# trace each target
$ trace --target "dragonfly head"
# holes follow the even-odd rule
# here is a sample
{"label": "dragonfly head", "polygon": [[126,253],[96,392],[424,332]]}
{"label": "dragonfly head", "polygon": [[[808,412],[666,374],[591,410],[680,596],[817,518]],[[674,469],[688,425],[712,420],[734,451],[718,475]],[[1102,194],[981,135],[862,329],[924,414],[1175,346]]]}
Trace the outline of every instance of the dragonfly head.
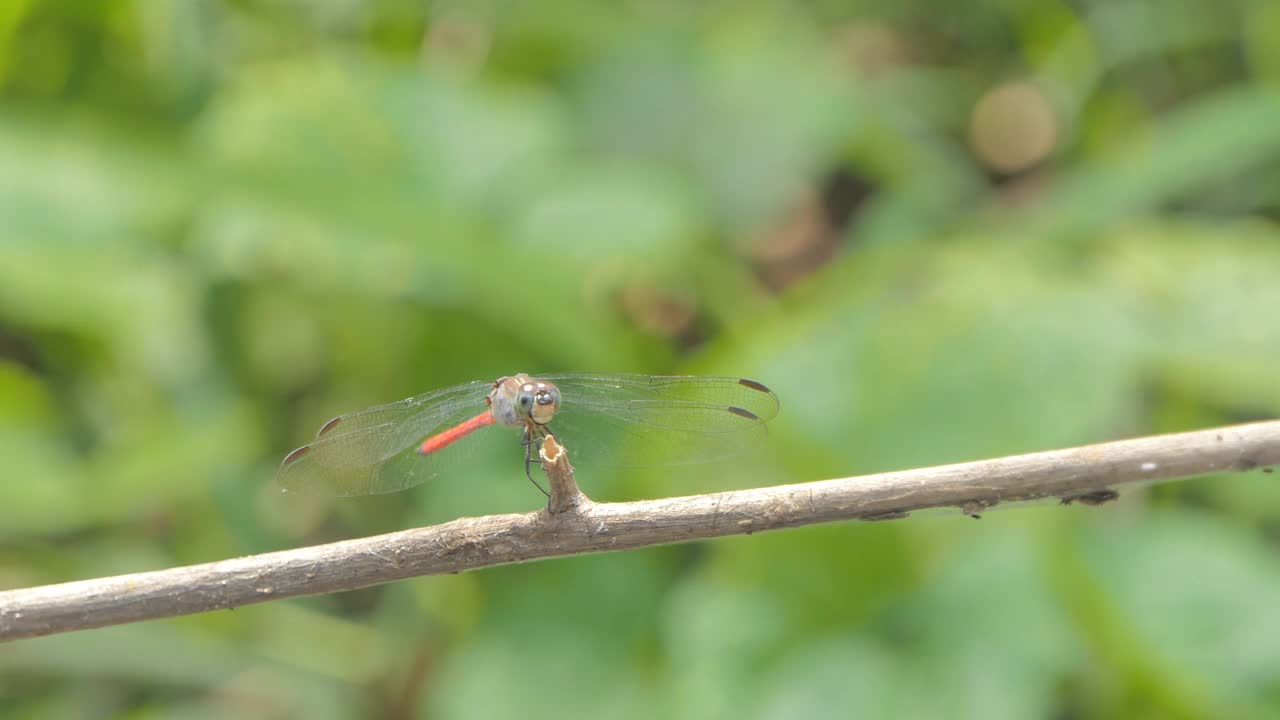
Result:
{"label": "dragonfly head", "polygon": [[559,389],[552,383],[533,379],[526,375],[522,374],[502,379],[496,384],[490,396],[490,409],[495,418],[504,425],[517,426],[532,422],[539,425],[544,425],[552,420],[559,408],[561,398]]}

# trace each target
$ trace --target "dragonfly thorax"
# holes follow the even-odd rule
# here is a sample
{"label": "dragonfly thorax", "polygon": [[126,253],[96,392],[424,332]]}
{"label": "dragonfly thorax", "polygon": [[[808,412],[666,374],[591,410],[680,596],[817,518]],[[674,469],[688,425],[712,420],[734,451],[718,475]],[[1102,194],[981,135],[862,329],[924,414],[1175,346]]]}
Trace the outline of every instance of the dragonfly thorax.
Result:
{"label": "dragonfly thorax", "polygon": [[553,419],[560,405],[560,392],[554,384],[534,379],[522,373],[513,376],[501,378],[496,382],[487,399],[491,414],[497,422],[508,426],[523,427],[531,424],[544,425]]}

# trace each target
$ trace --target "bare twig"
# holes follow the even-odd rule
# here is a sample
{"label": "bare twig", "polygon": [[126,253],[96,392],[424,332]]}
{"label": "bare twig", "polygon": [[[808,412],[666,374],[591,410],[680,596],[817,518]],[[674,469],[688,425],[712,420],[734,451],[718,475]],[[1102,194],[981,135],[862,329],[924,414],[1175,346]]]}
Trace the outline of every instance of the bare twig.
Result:
{"label": "bare twig", "polygon": [[574,509],[583,507],[590,502],[577,486],[573,469],[569,462],[569,455],[554,435],[547,435],[541,444],[539,456],[543,467],[549,477],[550,493],[547,509],[554,516]]}
{"label": "bare twig", "polygon": [[564,450],[554,443],[542,447],[542,458],[552,480],[553,496],[548,511],[460,519],[435,526],[200,565],[0,592],[0,641],[229,608],[281,598],[350,590],[410,577],[467,570],[543,558],[612,551],[849,519],[897,519],[919,509],[952,506],[974,514],[999,502],[1059,496],[1066,503],[1100,504],[1115,497],[1114,488],[1120,484],[1177,479],[1212,472],[1249,470],[1280,464],[1280,420],[1171,435],[1157,436],[984,461],[842,479],[628,503],[592,503],[578,493],[567,465],[557,478]]}

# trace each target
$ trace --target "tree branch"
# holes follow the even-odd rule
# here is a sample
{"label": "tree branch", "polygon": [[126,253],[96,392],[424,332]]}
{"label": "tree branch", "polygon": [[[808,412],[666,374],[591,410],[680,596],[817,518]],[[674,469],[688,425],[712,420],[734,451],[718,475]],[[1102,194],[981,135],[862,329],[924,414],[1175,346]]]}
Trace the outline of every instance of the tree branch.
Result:
{"label": "tree branch", "polygon": [[536,559],[621,550],[850,519],[897,519],[924,508],[959,507],[971,515],[1003,502],[1051,497],[1096,505],[1116,497],[1114,487],[1128,483],[1162,481],[1221,471],[1244,471],[1280,464],[1280,420],[1178,434],[1158,436],[975,462],[849,478],[711,494],[622,503],[592,503],[578,492],[562,450],[551,438],[540,454],[554,490],[547,511],[460,519],[440,525],[193,566],[0,592],[0,641],[229,608],[283,598],[350,590],[410,577],[457,572]]}

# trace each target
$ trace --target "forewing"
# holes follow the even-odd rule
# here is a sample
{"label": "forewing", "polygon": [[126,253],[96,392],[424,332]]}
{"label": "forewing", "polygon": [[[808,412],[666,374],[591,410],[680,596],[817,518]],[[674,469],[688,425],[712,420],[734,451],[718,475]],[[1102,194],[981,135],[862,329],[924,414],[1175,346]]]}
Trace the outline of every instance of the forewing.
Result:
{"label": "forewing", "polygon": [[426,456],[419,455],[416,450],[423,440],[488,410],[484,400],[491,383],[471,383],[345,415],[326,423],[314,442],[290,453],[281,464],[276,478],[286,492],[343,496],[389,493],[409,488],[437,475],[465,452],[469,438],[464,438],[453,445]]}
{"label": "forewing", "polygon": [[581,467],[634,467],[707,462],[742,453],[760,443],[767,434],[765,423],[776,415],[780,406],[775,395],[758,382],[730,377],[656,376],[568,373],[537,376],[555,383],[562,393],[562,407],[548,427],[567,445],[572,463]]}
{"label": "forewing", "polygon": [[368,408],[335,417],[321,426],[316,435],[317,439],[355,432],[372,427],[399,423],[426,410],[447,407],[459,400],[474,401],[478,398],[481,402],[493,386],[493,382],[473,381],[436,390],[398,401]]}

